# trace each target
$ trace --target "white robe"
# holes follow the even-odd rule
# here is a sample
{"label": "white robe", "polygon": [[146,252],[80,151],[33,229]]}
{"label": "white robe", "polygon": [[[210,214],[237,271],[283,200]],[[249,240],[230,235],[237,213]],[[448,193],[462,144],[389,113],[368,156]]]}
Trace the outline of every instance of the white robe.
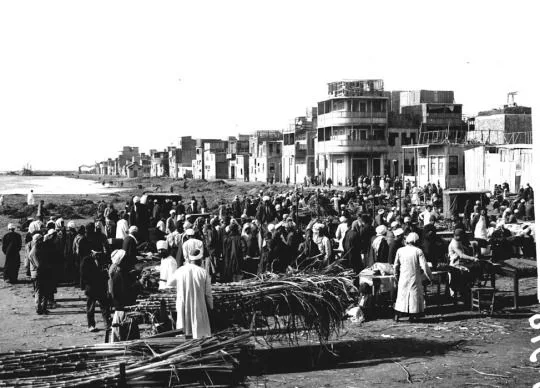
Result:
{"label": "white robe", "polygon": [[27,196],[27,204],[30,205],[35,205],[35,201],[33,193],[29,193]]}
{"label": "white robe", "polygon": [[129,235],[129,228],[128,221],[123,219],[121,219],[117,222],[116,231],[116,238],[119,239],[123,239]]}
{"label": "white robe", "polygon": [[399,274],[397,297],[394,310],[405,313],[420,313],[424,311],[424,289],[422,283],[423,276],[422,272],[426,275],[428,279],[431,279],[431,272],[427,264],[422,249],[408,245],[397,250],[394,268],[396,274]]}
{"label": "white robe", "polygon": [[190,262],[186,262],[183,266],[176,270],[172,278],[167,281],[168,286],[177,286],[177,298],[176,302],[177,314],[177,330],[183,330],[186,336],[192,335],[194,339],[212,335],[208,313],[208,308],[213,310],[213,301],[211,287],[211,280],[206,270]]}
{"label": "white robe", "polygon": [[173,277],[174,273],[177,269],[177,264],[176,259],[171,256],[169,256],[161,260],[160,267],[160,275],[159,288],[160,290],[169,288],[173,288],[167,285],[167,281]]}

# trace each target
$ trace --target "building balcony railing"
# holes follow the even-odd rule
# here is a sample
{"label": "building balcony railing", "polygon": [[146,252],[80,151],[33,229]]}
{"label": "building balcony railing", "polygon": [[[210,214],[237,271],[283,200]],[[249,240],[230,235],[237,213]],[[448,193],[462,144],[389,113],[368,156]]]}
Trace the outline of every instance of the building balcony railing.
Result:
{"label": "building balcony railing", "polygon": [[387,118],[387,112],[362,112],[340,111],[333,111],[328,113],[324,114],[318,116],[318,119],[323,118]]}
{"label": "building balcony railing", "polygon": [[476,130],[468,132],[467,137],[468,141],[473,144],[489,144],[493,145],[514,144],[532,144],[532,131],[522,132],[515,132],[505,133],[504,131],[496,130]]}

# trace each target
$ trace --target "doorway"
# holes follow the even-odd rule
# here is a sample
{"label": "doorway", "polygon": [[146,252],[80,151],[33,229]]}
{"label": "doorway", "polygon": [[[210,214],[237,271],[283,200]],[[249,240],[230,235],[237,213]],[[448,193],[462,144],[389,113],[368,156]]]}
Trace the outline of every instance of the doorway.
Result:
{"label": "doorway", "polygon": [[231,166],[231,174],[230,179],[235,179],[235,166]]}
{"label": "doorway", "polygon": [[368,160],[367,158],[364,158],[360,159],[353,159],[352,162],[352,172],[355,177],[363,176],[367,176],[368,174]]}

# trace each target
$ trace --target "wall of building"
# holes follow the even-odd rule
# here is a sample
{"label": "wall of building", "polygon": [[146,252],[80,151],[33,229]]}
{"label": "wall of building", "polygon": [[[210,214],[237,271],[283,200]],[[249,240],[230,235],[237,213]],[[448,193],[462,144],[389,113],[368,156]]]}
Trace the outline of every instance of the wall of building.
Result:
{"label": "wall of building", "polygon": [[534,169],[532,148],[514,148],[478,146],[472,149],[465,151],[465,162],[467,167],[465,171],[465,182],[467,190],[492,190],[495,184],[501,184],[505,182],[509,184],[511,192],[517,192],[520,187],[533,180],[533,173]]}
{"label": "wall of building", "polygon": [[468,147],[460,145],[432,145],[428,148],[419,149],[418,162],[418,175],[417,180],[418,184],[422,186],[428,183],[439,183],[443,189],[451,188],[454,189],[465,189],[465,159],[464,152]]}

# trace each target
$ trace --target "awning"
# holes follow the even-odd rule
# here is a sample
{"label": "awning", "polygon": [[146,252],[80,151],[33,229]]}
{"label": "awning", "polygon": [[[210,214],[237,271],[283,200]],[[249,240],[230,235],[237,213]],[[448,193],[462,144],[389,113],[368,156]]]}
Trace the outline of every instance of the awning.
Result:
{"label": "awning", "polygon": [[422,145],[418,144],[419,145],[403,145],[402,148],[405,149],[412,149],[425,148],[429,148],[429,145],[423,144]]}

